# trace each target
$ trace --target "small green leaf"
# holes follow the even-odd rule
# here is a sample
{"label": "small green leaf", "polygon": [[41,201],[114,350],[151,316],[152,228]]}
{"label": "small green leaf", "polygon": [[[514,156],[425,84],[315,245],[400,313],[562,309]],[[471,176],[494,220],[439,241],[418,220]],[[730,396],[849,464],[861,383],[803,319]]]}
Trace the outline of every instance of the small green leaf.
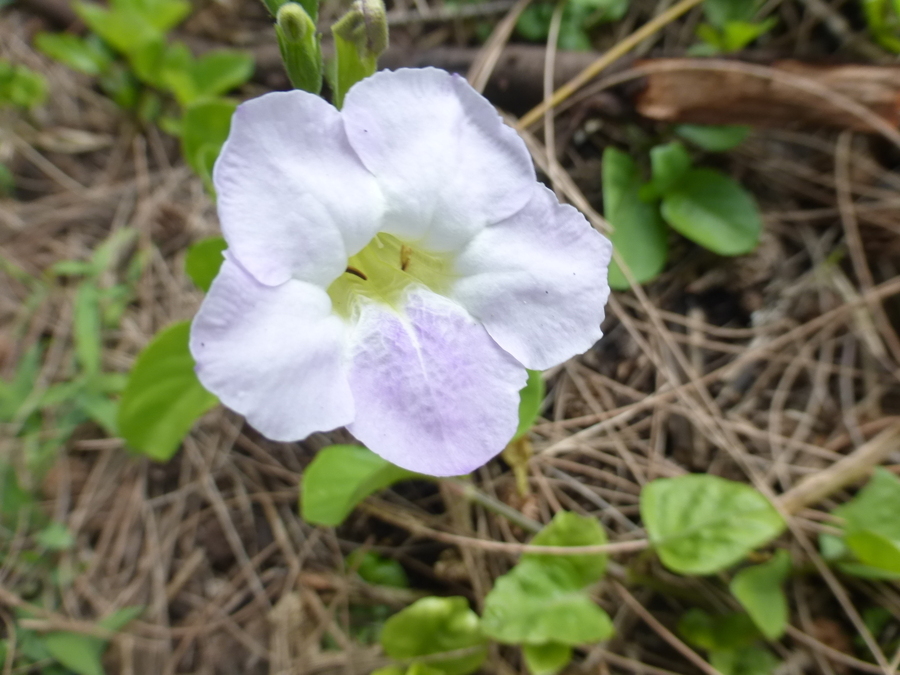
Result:
{"label": "small green leaf", "polygon": [[0,523],[7,522],[14,522],[21,516],[26,516],[28,511],[34,506],[34,497],[26,490],[21,487],[18,481],[15,470],[12,466],[0,460]]}
{"label": "small green leaf", "polygon": [[522,648],[524,660],[531,675],[554,675],[567,666],[572,657],[572,646],[556,643],[547,643],[542,645],[525,644]]}
{"label": "small green leaf", "polygon": [[350,513],[356,505],[370,495],[397,482],[419,476],[414,473],[396,466],[363,447],[351,445],[333,445],[320,450],[304,472],[301,483],[301,517],[311,524],[331,526],[339,525]]}
{"label": "small green leaf", "polygon": [[394,659],[408,659],[467,648],[476,648],[472,655],[437,661],[429,661],[427,665],[446,675],[465,675],[477,671],[487,656],[486,640],[480,630],[478,617],[469,607],[465,597],[428,597],[419,600],[387,620],[381,633],[380,642],[386,654]]}
{"label": "small green leaf", "polygon": [[191,75],[195,83],[196,89],[200,96],[216,96],[224,94],[243,84],[252,76],[254,68],[254,59],[250,54],[233,50],[213,50],[198,58],[191,68]]}
{"label": "small green leaf", "polygon": [[409,581],[403,566],[397,561],[392,558],[387,558],[370,551],[363,552],[358,549],[348,556],[347,563],[350,568],[355,567],[358,575],[369,584],[403,588],[409,588]]}
{"label": "small green leaf", "polygon": [[727,256],[740,255],[752,251],[757,245],[762,227],[762,221],[754,198],[732,179],[712,169],[701,168],[689,170],[672,189],[664,195],[662,203],[662,215],[673,228],[687,238],[718,254]]}
{"label": "small green leaf", "polygon": [[97,39],[84,38],[68,33],[53,33],[43,32],[36,35],[35,40],[35,46],[46,55],[74,70],[93,76],[98,76],[108,68],[113,58],[110,52]]}
{"label": "small green leaf", "polygon": [[194,372],[194,361],[188,347],[190,327],[189,322],[180,322],[158,333],[140,354],[132,370],[120,403],[118,422],[119,431],[131,447],[157,461],[168,461],[177,450],[182,440],[197,419],[218,403],[217,399],[203,388]]}
{"label": "small green leaf", "polygon": [[82,283],[76,293],[73,310],[73,329],[76,355],[81,367],[89,374],[94,374],[99,372],[101,364],[102,344],[101,331],[101,320],[99,302],[100,292],[93,279]]}
{"label": "small green leaf", "polygon": [[182,123],[182,152],[185,160],[205,182],[209,190],[212,191],[212,167],[228,135],[232,116],[236,107],[235,103],[222,99],[195,103],[186,109]]}
{"label": "small green leaf", "polygon": [[0,107],[11,106],[27,109],[32,109],[40,105],[45,101],[47,93],[47,83],[45,78],[39,73],[21,65],[15,65],[4,59],[0,59]]}
{"label": "small green leaf", "polygon": [[[645,203],[639,196],[642,183],[638,170],[633,160],[625,153],[609,146],[603,153],[602,185],[605,217],[614,228],[610,237],[614,248],[624,260],[637,283],[645,283],[655,278],[664,269],[668,252],[667,230],[660,216],[658,205]],[[612,288],[622,290],[631,287],[614,260],[609,269],[609,283]]]}
{"label": "small green leaf", "polygon": [[[530,544],[537,546],[561,546],[576,547],[602,545],[608,542],[605,531],[596,519],[582,516],[572,512],[562,511],[555,515],[552,521],[533,537]],[[534,553],[527,553],[520,558],[522,562],[532,560],[546,568],[555,567],[562,569],[575,587],[585,587],[601,579],[605,573],[608,556],[602,553],[578,555],[546,555]]]}
{"label": "small green leaf", "polygon": [[47,549],[55,551],[62,551],[71,549],[74,545],[75,541],[73,534],[68,529],[65,524],[58,522],[54,522],[36,534],[35,538],[38,544]]}
{"label": "small green leaf", "polygon": [[228,247],[223,237],[209,237],[193,244],[188,249],[185,261],[185,271],[197,287],[205,292],[209,290],[213,280],[217,275],[224,259],[222,254]]}
{"label": "small green leaf", "polygon": [[519,418],[519,425],[513,440],[520,438],[526,434],[534,424],[539,414],[545,393],[545,388],[542,371],[528,370],[528,378],[525,385],[520,391]]}
{"label": "small green leaf", "polygon": [[746,21],[730,21],[720,31],[723,50],[728,54],[742,50],[758,38],[771,30],[777,23],[777,18],[771,17],[759,23]]}
{"label": "small green leaf", "polygon": [[678,135],[705,150],[712,152],[723,152],[738,146],[747,138],[751,130],[750,126],[738,125],[722,125],[718,126],[710,125],[683,124],[675,127],[674,131]]}
{"label": "small green leaf", "polygon": [[76,13],[88,27],[114,49],[122,54],[129,55],[151,42],[158,41],[163,37],[163,33],[156,28],[139,13],[131,9],[118,8],[112,11],[94,3],[77,1],[72,3],[72,7]]}
{"label": "small green leaf", "polygon": [[753,19],[761,3],[761,0],[705,0],[703,4],[704,15],[715,28],[723,28],[727,23],[735,21],[748,21]]}
{"label": "small green leaf", "polygon": [[875,469],[871,479],[857,494],[852,500],[834,510],[832,514],[846,520],[845,531],[850,532],[867,530],[875,532],[889,539],[900,542],[900,479],[889,471],[880,467]]}
{"label": "small green leaf", "polygon": [[97,625],[109,631],[119,631],[132,621],[138,618],[145,611],[146,607],[142,605],[136,606],[129,606],[118,609],[97,622]]}
{"label": "small green leaf", "polygon": [[784,633],[789,617],[787,599],[782,588],[783,583],[791,571],[791,559],[786,550],[778,549],[771,561],[743,569],[736,574],[730,585],[730,590],[746,610],[760,631],[770,640],[779,639]]}
{"label": "small green leaf", "polygon": [[876,532],[869,530],[860,530],[848,534],[845,539],[847,545],[861,563],[874,568],[885,571],[893,575],[900,574],[900,542],[894,541]]}
{"label": "small green leaf", "polygon": [[645,486],[641,494],[640,507],[642,518],[650,539],[662,561],[668,568],[678,573],[702,575],[715,573],[739,561],[755,548],[770,542],[782,532],[785,526],[784,520],[764,496],[750,486],[709,475],[691,474],[675,478],[655,480]]}
{"label": "small green leaf", "polygon": [[653,147],[650,152],[652,171],[652,182],[657,194],[664,195],[674,187],[691,167],[692,161],[689,154],[681,143],[675,141]]}
{"label": "small green leaf", "polygon": [[691,608],[680,618],[678,625],[678,631],[688,642],[694,646],[707,651],[720,650],[733,650],[745,648],[755,643],[761,636],[750,616],[745,613],[731,613],[713,616],[698,608]]}
{"label": "small green leaf", "polygon": [[710,665],[724,675],[771,675],[781,662],[766,648],[758,646],[750,646],[739,649],[731,650],[714,650],[709,653]]}
{"label": "small green leaf", "polygon": [[49,633],[41,637],[42,642],[55,660],[79,675],[106,675],[100,659],[105,648],[106,642],[97,638],[69,632],[59,631]]}

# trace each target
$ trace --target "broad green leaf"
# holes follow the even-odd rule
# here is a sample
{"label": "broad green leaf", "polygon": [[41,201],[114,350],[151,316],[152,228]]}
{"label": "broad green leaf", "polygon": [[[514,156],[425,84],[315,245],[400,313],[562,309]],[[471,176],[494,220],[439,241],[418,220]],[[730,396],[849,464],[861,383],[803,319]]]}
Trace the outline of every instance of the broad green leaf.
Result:
{"label": "broad green leaf", "polygon": [[733,650],[740,649],[753,645],[761,636],[753,621],[747,613],[733,613],[713,616],[705,611],[698,608],[691,608],[680,618],[678,625],[678,631],[688,642],[694,646],[707,651],[718,650]]}
{"label": "broad green leaf", "polygon": [[791,560],[788,552],[780,548],[769,562],[743,569],[736,574],[730,585],[730,590],[746,610],[760,631],[770,640],[779,639],[784,633],[789,617],[788,603],[782,585],[791,571]]}
{"label": "broad green leaf", "polygon": [[217,275],[224,259],[223,253],[228,246],[223,237],[209,237],[193,244],[188,249],[185,261],[185,271],[197,287],[205,292],[209,290],[213,280]]}
{"label": "broad green leaf", "polygon": [[892,540],[871,530],[860,530],[848,534],[845,539],[847,545],[859,561],[865,565],[884,571],[892,575],[900,574],[900,542]]}
{"label": "broad green leaf", "polygon": [[542,645],[535,645],[525,644],[522,648],[524,660],[531,675],[555,675],[568,665],[572,657],[572,646],[556,643],[547,643]]}
{"label": "broad green leaf", "polygon": [[730,21],[721,29],[722,47],[727,54],[742,50],[758,38],[772,29],[777,23],[777,18],[771,17],[759,23],[746,21]]}
{"label": "broad green leaf", "polygon": [[900,479],[889,471],[880,467],[875,469],[871,479],[857,494],[852,500],[834,510],[832,514],[846,520],[845,532],[853,532],[867,530],[877,533],[886,538],[900,542]]}
{"label": "broad green leaf", "polygon": [[42,104],[46,98],[47,92],[47,83],[45,78],[39,73],[21,65],[15,65],[4,59],[0,59],[0,107],[11,106],[28,109],[34,108]]}
{"label": "broad green leaf", "polygon": [[201,96],[217,96],[226,93],[243,84],[252,76],[254,67],[254,59],[250,54],[233,50],[214,50],[207,53],[198,58],[191,68],[191,75],[195,83],[197,93]]}
{"label": "broad green leaf", "polygon": [[82,369],[89,374],[98,373],[100,369],[102,348],[100,308],[99,306],[99,290],[94,281],[90,280],[80,285],[75,295],[73,313],[73,329],[76,355]]}
{"label": "broad green leaf", "polygon": [[691,157],[680,142],[675,141],[653,147],[650,152],[652,171],[652,183],[658,195],[663,195],[673,188],[691,167],[692,163]]}
{"label": "broad green leaf", "polygon": [[236,107],[236,103],[223,99],[209,101],[204,101],[190,106],[186,109],[182,123],[182,152],[186,161],[205,182],[209,190],[212,191],[212,167],[228,135],[232,116]]}
{"label": "broad green leaf", "polygon": [[712,169],[690,169],[682,178],[663,198],[661,212],[664,219],[677,231],[689,239],[720,255],[732,256],[750,252],[757,246],[762,227],[762,221],[754,198],[732,179]]}
{"label": "broad green leaf", "polygon": [[539,414],[545,393],[545,388],[542,371],[528,370],[528,378],[526,384],[520,391],[519,418],[519,425],[514,440],[524,436],[534,424]]}
{"label": "broad green leaf", "polygon": [[[553,546],[592,546],[606,544],[608,540],[606,534],[598,520],[562,510],[531,540],[530,545]],[[581,588],[589,585],[601,579],[605,573],[608,556],[606,554],[560,555],[529,553],[522,556],[521,562],[533,561],[546,568],[555,567],[561,569],[571,581],[573,587]]]}
{"label": "broad green leaf", "polygon": [[723,28],[727,23],[737,21],[749,21],[753,19],[761,3],[761,0],[705,0],[703,4],[703,11],[708,21],[716,28]]}
{"label": "broad green leaf", "polygon": [[710,651],[709,656],[710,665],[724,675],[771,675],[780,664],[777,658],[766,648],[759,646],[751,646],[732,650],[716,650]]}
{"label": "broad green leaf", "polygon": [[119,432],[132,448],[158,461],[168,461],[177,450],[182,440],[197,419],[218,403],[217,398],[203,388],[194,372],[194,361],[188,347],[190,322],[181,322],[162,330],[141,352],[131,372],[120,402],[118,422]]}
{"label": "broad green leaf", "polygon": [[92,420],[112,436],[118,436],[117,418],[119,406],[117,402],[102,394],[94,391],[85,390],[79,393],[76,401],[80,409]]}
{"label": "broad green leaf", "polygon": [[348,556],[347,563],[350,568],[355,567],[358,575],[369,584],[403,588],[409,588],[409,580],[403,567],[397,560],[381,556],[371,551],[356,550]]}
{"label": "broad green leaf", "polygon": [[[667,230],[660,216],[658,205],[645,203],[639,196],[642,183],[637,167],[629,155],[610,146],[603,153],[602,185],[605,217],[614,228],[610,238],[616,251],[624,260],[638,284],[647,282],[655,278],[664,269],[668,251]],[[631,287],[614,260],[609,269],[609,283],[612,288],[621,290]]]}
{"label": "broad green leaf", "polygon": [[743,125],[723,125],[717,126],[709,125],[683,124],[675,127],[674,131],[678,135],[705,150],[713,152],[723,152],[738,146],[750,135],[751,128]]}
{"label": "broad green leaf", "polygon": [[664,564],[673,571],[684,574],[706,575],[722,570],[739,561],[754,549],[771,541],[783,531],[786,523],[763,495],[750,486],[706,474],[691,474],[675,478],[654,480],[643,488],[640,501],[641,515],[651,542]]}
{"label": "broad green leaf", "polygon": [[39,545],[47,549],[55,551],[62,551],[71,549],[74,545],[75,541],[73,534],[68,529],[65,524],[58,522],[53,522],[35,535],[35,539]]}
{"label": "broad green leaf", "polygon": [[79,675],[106,675],[100,659],[105,648],[106,642],[94,637],[63,631],[55,631],[41,637],[42,642],[55,660]]}
{"label": "broad green leaf", "polygon": [[437,661],[429,661],[427,665],[446,675],[465,675],[477,671],[487,656],[486,640],[481,631],[478,616],[469,608],[467,600],[461,597],[428,597],[419,600],[387,620],[381,633],[380,642],[386,654],[394,659],[408,659],[467,648],[476,648],[472,655]]}
{"label": "broad green leaf", "polygon": [[98,76],[108,68],[113,58],[109,51],[96,39],[84,38],[68,33],[53,33],[43,32],[36,35],[35,40],[35,46],[46,55],[74,70],[93,76]]}
{"label": "broad green leaf", "polygon": [[88,27],[114,49],[119,52],[126,55],[132,54],[136,50],[153,41],[159,41],[162,37],[162,32],[157,29],[140,14],[136,11],[127,9],[118,9],[111,11],[94,3],[77,1],[72,3],[72,7],[76,13]]}
{"label": "broad green leaf", "polygon": [[374,493],[402,480],[413,478],[418,475],[390,463],[364,447],[349,445],[333,445],[320,450],[304,472],[301,482],[301,517],[311,524],[331,526],[339,525],[362,500]]}
{"label": "broad green leaf", "polygon": [[508,573],[496,580],[494,587],[486,597],[482,624],[484,632],[493,639],[507,644],[544,644],[552,642],[569,645],[588,644],[606,639],[612,635],[613,627],[609,616],[586,594],[580,578],[569,569],[555,565],[547,566],[536,560],[523,560]]}

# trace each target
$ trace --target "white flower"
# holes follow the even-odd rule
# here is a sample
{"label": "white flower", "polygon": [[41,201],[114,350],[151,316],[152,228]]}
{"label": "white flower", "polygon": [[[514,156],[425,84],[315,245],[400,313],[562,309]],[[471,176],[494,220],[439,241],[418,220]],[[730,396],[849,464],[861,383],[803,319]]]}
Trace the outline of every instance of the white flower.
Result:
{"label": "white flower", "polygon": [[351,88],[341,112],[314,95],[299,91],[268,94],[239,106],[214,172],[219,214],[228,249],[225,262],[192,326],[191,345],[201,383],[269,438],[282,441],[299,440],[314,432],[345,426],[375,453],[402,467],[434,476],[468,473],[501,451],[516,431],[519,394],[528,369],[545,369],[589,348],[601,335],[611,246],[574,208],[560,205],[553,194],[536,180],[529,154],[514,130],[503,124],[493,107],[461,78],[432,68],[377,73]]}

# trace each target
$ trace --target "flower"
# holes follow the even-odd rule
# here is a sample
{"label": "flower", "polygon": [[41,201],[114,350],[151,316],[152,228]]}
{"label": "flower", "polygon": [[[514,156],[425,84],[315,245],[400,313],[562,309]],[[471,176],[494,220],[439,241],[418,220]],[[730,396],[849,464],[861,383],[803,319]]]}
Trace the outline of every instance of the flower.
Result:
{"label": "flower", "polygon": [[228,245],[224,263],[192,325],[190,346],[201,383],[267,437],[281,441],[301,440],[312,433],[344,426],[375,453],[403,468],[436,476],[465,474],[488,461],[505,447],[517,428],[518,397],[529,369],[546,369],[588,349],[601,336],[611,245],[573,207],[560,205],[551,191],[537,181],[528,151],[514,130],[503,123],[492,106],[460,77],[434,68],[377,72],[349,90],[341,112],[314,95],[299,91],[267,94],[239,106],[214,172],[221,226]]}

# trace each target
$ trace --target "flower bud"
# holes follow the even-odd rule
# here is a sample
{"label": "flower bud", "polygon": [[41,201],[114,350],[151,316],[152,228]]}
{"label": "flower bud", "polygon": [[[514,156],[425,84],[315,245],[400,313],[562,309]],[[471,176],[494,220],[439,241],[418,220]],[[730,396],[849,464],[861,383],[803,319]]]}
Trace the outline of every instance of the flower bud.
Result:
{"label": "flower bud", "polygon": [[378,58],[388,47],[388,28],[385,7],[382,0],[356,0],[348,11],[332,28],[335,35],[348,42],[355,44],[361,58]]}
{"label": "flower bud", "polygon": [[315,31],[315,27],[311,19],[302,6],[294,2],[287,2],[280,7],[277,13],[277,25],[279,30],[286,40],[291,43],[298,43],[302,41],[307,34]]}
{"label": "flower bud", "polygon": [[315,25],[309,14],[302,5],[295,2],[287,2],[279,8],[277,13],[276,32],[283,61],[291,83],[296,88],[318,94],[321,89],[322,79],[322,57]]}

